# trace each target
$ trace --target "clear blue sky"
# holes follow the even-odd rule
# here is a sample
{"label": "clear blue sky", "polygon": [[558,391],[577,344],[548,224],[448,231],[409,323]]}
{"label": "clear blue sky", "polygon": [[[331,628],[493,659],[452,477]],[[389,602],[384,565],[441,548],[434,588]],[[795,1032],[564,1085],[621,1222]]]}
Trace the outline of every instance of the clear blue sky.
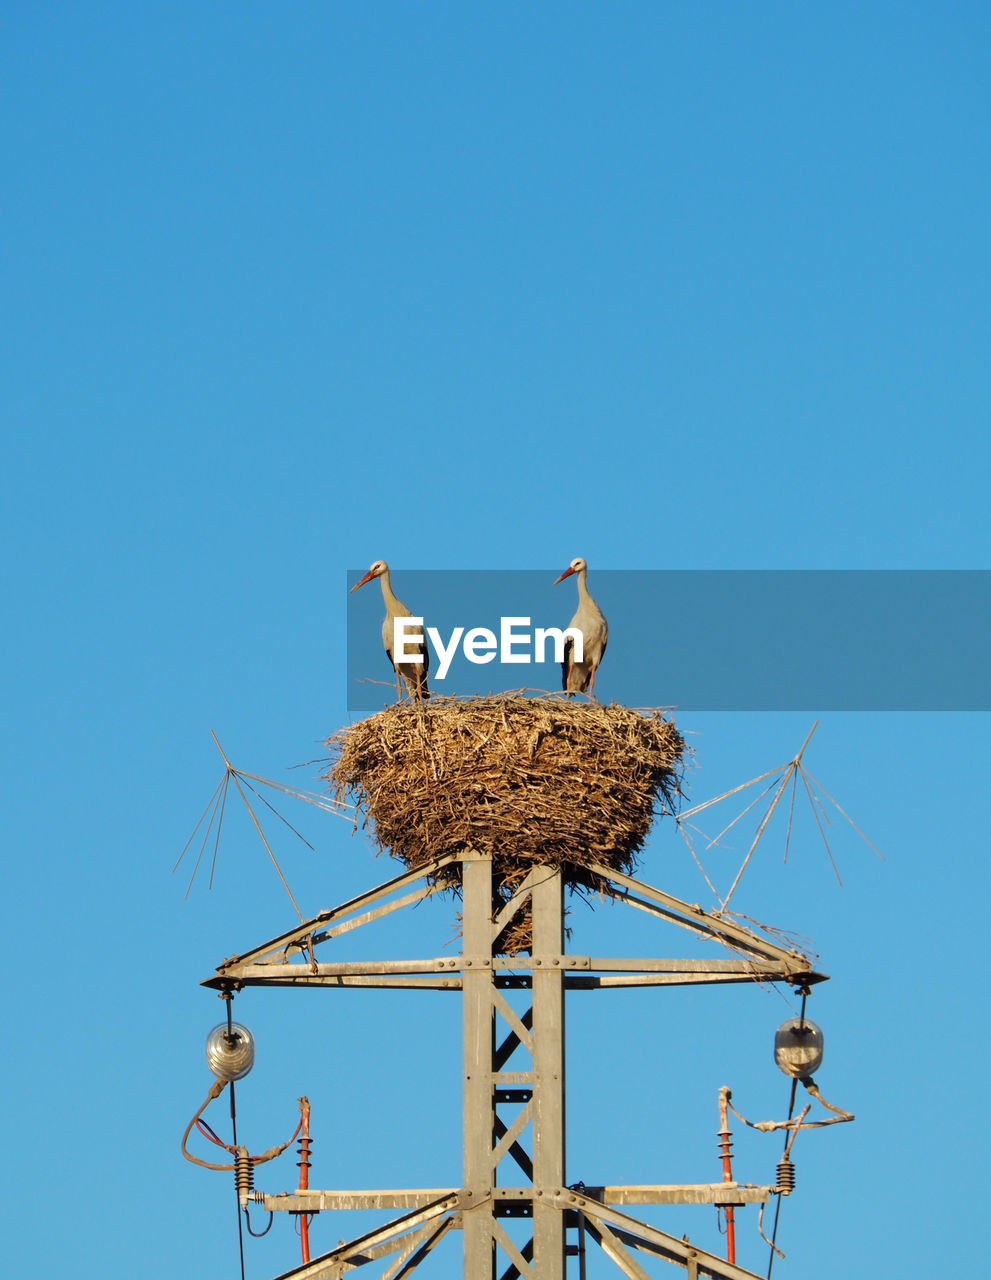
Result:
{"label": "clear blue sky", "polygon": [[[600,568],[987,568],[991,14],[985,4],[475,3],[6,3],[0,12],[1,397],[4,426],[4,705],[7,1255],[10,1273],[236,1276],[233,1193],[227,1179],[184,1164],[177,1139],[209,1086],[201,1042],[223,1010],[198,984],[220,959],[290,925],[289,903],[246,825],[231,823],[212,892],[168,872],[220,772],[211,725],[238,766],[279,777],[345,720],[345,571],[384,557],[401,568],[562,568],[578,553]],[[841,891],[810,824],[782,867],[778,842],[742,883],[740,909],[814,938],[831,981],[814,999],[828,1041],[820,1087],[859,1119],[798,1140],[799,1189],[782,1212],[780,1278],[933,1274],[970,1267],[983,1242],[981,1096],[989,742],[983,715],[824,715],[808,763],[889,858],[836,831]],[[237,1003],[260,1043],[258,1067],[240,1089],[241,1135],[256,1150],[287,1136],[300,1092],[313,1102],[315,1186],[434,1185],[458,1179],[457,999],[255,992]],[[788,1089],[769,1060],[773,1030],[791,1008],[774,993],[734,991],[591,997],[571,1015],[569,1176],[586,1181],[700,1181],[716,1177],[716,1090],[727,1082],[747,1115],[779,1115]],[[818,708],[805,715],[679,715],[698,748],[691,797],[711,795],[792,755]],[[299,819],[318,852],[284,846],[284,866],[304,911],[333,904],[392,873],[344,824],[306,809]],[[645,879],[702,901],[705,886],[674,833],[658,829],[641,867]],[[444,903],[369,948],[434,956],[451,940],[454,906]],[[262,1280],[299,1256],[286,1221],[248,1248],[248,1276]],[[626,951],[627,926],[613,909],[575,914],[585,950]],[[770,1180],[778,1144],[745,1132],[736,1143],[740,1178]],[[738,1224],[741,1261],[760,1270],[767,1256],[749,1212]],[[712,1211],[698,1209],[662,1223],[713,1244]],[[353,1224],[321,1217],[312,1229],[315,1249],[352,1233]],[[260,1185],[289,1187],[297,1172],[287,1156]],[[680,939],[660,933],[643,948],[678,955]],[[713,866],[725,877],[739,846]]]}

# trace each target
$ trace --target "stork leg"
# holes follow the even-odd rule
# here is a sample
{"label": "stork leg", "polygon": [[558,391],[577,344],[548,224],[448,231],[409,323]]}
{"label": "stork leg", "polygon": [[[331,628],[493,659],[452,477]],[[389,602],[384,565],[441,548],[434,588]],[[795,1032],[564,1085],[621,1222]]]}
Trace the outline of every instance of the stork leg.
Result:
{"label": "stork leg", "polygon": [[397,702],[402,700],[401,684],[400,677],[398,670],[396,670],[396,678],[397,698]]}
{"label": "stork leg", "polygon": [[590,698],[594,698],[594,684],[597,667],[593,665],[590,678],[589,687],[589,694]]}

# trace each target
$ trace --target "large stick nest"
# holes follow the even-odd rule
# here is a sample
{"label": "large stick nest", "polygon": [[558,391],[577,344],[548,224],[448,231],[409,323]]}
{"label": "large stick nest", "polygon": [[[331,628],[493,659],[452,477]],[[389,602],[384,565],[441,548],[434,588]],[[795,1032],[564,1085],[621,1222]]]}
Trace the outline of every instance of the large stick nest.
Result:
{"label": "large stick nest", "polygon": [[[327,742],[333,764],[325,776],[337,795],[356,803],[379,846],[413,869],[441,855],[470,849],[491,854],[499,902],[507,900],[535,863],[559,866],[569,888],[597,890],[602,880],[587,869],[593,862],[631,873],[656,812],[672,813],[679,791],[684,742],[675,725],[658,710],[638,711],[624,707],[562,698],[501,694],[469,698],[449,697],[404,701],[336,732]],[[529,945],[529,921],[517,918],[498,948],[511,952]],[[436,880],[455,891],[461,887],[459,865],[440,870]]]}

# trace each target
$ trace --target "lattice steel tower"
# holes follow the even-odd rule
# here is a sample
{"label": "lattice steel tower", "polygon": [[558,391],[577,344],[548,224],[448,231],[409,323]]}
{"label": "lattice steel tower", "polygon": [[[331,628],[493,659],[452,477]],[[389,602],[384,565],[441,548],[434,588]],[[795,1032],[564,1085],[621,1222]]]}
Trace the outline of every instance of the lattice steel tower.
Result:
{"label": "lattice steel tower", "polygon": [[[401,1280],[430,1259],[431,1250],[453,1229],[463,1232],[463,1280],[565,1280],[566,1274],[584,1279],[586,1240],[594,1241],[620,1272],[635,1280],[650,1280],[657,1258],[721,1280],[757,1280],[755,1274],[631,1217],[626,1207],[650,1204],[764,1204],[784,1188],[726,1182],[670,1185],[568,1186],[565,1159],[565,1003],[568,990],[722,983],[785,982],[802,991],[826,976],[812,971],[806,956],[601,864],[587,867],[611,897],[721,945],[718,959],[630,959],[572,954],[564,949],[564,879],[558,867],[535,865],[508,902],[494,909],[492,859],[468,850],[434,859],[241,955],[227,959],[203,985],[229,992],[249,986],[377,987],[461,990],[463,1015],[463,1173],[460,1187],[347,1191],[303,1188],[289,1194],[242,1190],[241,1204],[299,1213],[362,1207],[402,1211],[385,1225],[283,1273],[281,1280],[334,1280],[357,1268],[382,1280]],[[459,862],[463,893],[463,946],[460,956],[432,959],[332,962],[317,958],[322,943],[440,891],[437,874]],[[532,913],[532,947],[529,955],[507,955],[496,950],[501,935],[525,909]],[[532,1238],[522,1245],[512,1239],[504,1224],[512,1217],[532,1219]],[[530,1008],[519,1014],[505,994],[514,989],[530,992]]]}

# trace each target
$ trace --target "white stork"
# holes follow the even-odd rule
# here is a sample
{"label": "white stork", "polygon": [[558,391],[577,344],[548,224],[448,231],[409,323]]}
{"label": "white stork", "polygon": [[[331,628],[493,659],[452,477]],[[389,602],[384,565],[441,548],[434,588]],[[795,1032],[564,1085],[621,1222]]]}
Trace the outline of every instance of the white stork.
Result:
{"label": "white stork", "polygon": [[386,610],[382,626],[382,637],[385,650],[396,675],[397,699],[402,698],[401,680],[408,696],[424,699],[430,696],[427,681],[429,658],[426,642],[422,632],[409,631],[406,646],[407,651],[419,652],[423,659],[421,663],[402,663],[397,666],[393,656],[394,634],[394,619],[398,617],[412,617],[411,611],[396,597],[391,588],[388,564],[382,560],[376,560],[363,577],[351,589],[351,593],[375,578],[379,578]]}
{"label": "white stork", "polygon": [[583,558],[575,557],[569,566],[555,581],[555,585],[571,575],[576,575],[579,602],[577,610],[569,623],[569,627],[579,629],[583,637],[583,660],[577,663],[573,658],[573,640],[569,637],[565,642],[562,686],[568,697],[577,692],[587,692],[593,696],[595,675],[606,649],[608,634],[607,622],[599,607],[589,593],[586,585],[587,565]]}

